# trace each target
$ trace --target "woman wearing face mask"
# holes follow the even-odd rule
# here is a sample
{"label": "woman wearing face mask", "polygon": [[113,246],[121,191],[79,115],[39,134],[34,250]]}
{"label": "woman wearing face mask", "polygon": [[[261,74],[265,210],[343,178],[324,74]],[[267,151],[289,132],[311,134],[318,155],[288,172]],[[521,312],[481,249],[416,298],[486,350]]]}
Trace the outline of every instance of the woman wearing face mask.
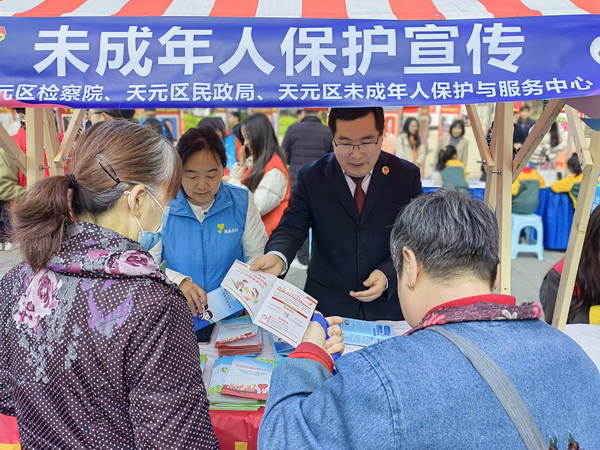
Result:
{"label": "woman wearing face mask", "polygon": [[177,191],[181,177],[181,164],[172,146],[149,128],[124,121],[115,121],[95,125],[81,137],[73,154],[69,175],[49,177],[35,184],[12,210],[11,220],[15,237],[26,260],[9,272],[0,282],[0,413],[17,416],[23,448],[88,448],[95,447],[134,448],[219,448],[211,424],[205,390],[198,362],[199,352],[193,333],[193,324],[183,297],[162,273],[147,250],[157,239],[165,206]]}
{"label": "woman wearing face mask", "polygon": [[[182,290],[195,317],[203,311],[203,306],[206,302],[206,293],[219,287],[230,267],[236,259],[249,262],[263,255],[267,238],[264,226],[251,194],[247,190],[222,182],[227,159],[223,142],[211,126],[200,126],[185,133],[178,142],[177,148],[183,165],[183,177],[180,191],[172,202],[168,221],[163,230],[163,241],[151,251],[156,261],[166,261],[166,274]],[[196,331],[198,340],[203,341],[210,339],[211,326]]]}

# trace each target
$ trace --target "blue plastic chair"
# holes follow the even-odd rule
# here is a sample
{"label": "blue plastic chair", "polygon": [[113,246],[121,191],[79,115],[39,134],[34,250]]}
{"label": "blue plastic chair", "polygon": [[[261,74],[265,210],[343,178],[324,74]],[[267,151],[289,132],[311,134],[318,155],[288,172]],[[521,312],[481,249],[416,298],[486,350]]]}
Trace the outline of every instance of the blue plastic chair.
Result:
{"label": "blue plastic chair", "polygon": [[[511,259],[516,259],[519,253],[536,253],[538,260],[544,260],[544,248],[543,244],[544,240],[542,218],[535,214],[527,215],[513,214],[511,222]],[[524,228],[527,243],[521,243],[520,240],[521,233]],[[529,243],[534,241],[534,233],[530,232],[531,228],[534,230],[537,238],[534,243]]]}

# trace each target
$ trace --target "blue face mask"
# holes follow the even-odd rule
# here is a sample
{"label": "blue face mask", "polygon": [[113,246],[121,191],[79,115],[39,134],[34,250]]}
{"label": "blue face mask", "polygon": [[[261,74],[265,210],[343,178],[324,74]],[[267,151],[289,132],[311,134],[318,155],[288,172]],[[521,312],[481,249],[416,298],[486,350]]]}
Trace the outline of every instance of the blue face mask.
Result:
{"label": "blue face mask", "polygon": [[[153,195],[148,191],[147,191],[151,198],[158,204],[162,211],[161,225],[158,231],[154,232],[148,231],[144,231],[142,226],[137,217],[133,216],[137,223],[140,229],[138,236],[138,241],[141,246],[147,251],[149,251],[157,245],[161,241],[162,237],[162,231],[166,226],[169,215],[170,207],[162,207]],[[124,194],[128,195],[132,192],[128,191],[125,191]]]}

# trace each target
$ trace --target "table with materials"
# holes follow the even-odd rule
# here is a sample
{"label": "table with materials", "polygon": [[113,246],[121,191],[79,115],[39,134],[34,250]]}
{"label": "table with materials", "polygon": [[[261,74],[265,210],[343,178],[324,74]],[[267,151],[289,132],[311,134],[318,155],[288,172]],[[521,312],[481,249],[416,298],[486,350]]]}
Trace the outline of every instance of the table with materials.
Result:
{"label": "table with materials", "polygon": [[[226,450],[230,449],[235,450],[256,449],[260,422],[264,413],[264,407],[256,411],[241,411],[211,410],[210,413],[214,429],[222,449]],[[583,348],[600,370],[600,325],[572,324],[567,326],[565,332]],[[16,450],[20,448],[19,440],[16,418],[0,415],[0,450]],[[218,332],[213,332],[213,337],[210,343],[205,345],[200,345],[200,352],[207,355],[207,361],[203,375],[205,386],[209,385],[214,362],[218,357],[218,352],[213,343]],[[263,332],[263,352],[257,357],[270,360],[274,358],[272,347],[268,344],[269,340],[265,332]],[[399,336],[410,329],[409,325],[404,321],[398,322],[380,321],[393,326],[395,336]],[[357,346],[346,346],[346,353],[361,350]]]}

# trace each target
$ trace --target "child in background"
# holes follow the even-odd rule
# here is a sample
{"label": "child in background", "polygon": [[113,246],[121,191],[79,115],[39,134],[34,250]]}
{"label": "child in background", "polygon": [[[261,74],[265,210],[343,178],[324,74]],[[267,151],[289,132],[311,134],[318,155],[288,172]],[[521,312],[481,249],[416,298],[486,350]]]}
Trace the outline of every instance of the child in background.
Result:
{"label": "child in background", "polygon": [[567,177],[561,180],[554,182],[550,187],[553,192],[558,193],[568,193],[573,203],[575,209],[581,183],[583,180],[583,176],[580,162],[577,154],[574,152],[567,162],[567,168],[571,174]]}
{"label": "child in background", "polygon": [[438,162],[435,168],[441,173],[443,181],[443,187],[448,188],[454,188],[459,190],[460,192],[468,194],[469,192],[469,186],[466,180],[466,170],[464,164],[458,160],[458,154],[456,149],[454,146],[448,145],[447,147],[441,150],[438,155]]}
{"label": "child in background", "polygon": [[540,188],[545,188],[545,181],[541,176],[537,170],[527,167],[522,170],[522,171],[512,186],[512,210],[514,214],[518,214],[527,215],[534,214],[537,209],[539,202],[539,194]]}

